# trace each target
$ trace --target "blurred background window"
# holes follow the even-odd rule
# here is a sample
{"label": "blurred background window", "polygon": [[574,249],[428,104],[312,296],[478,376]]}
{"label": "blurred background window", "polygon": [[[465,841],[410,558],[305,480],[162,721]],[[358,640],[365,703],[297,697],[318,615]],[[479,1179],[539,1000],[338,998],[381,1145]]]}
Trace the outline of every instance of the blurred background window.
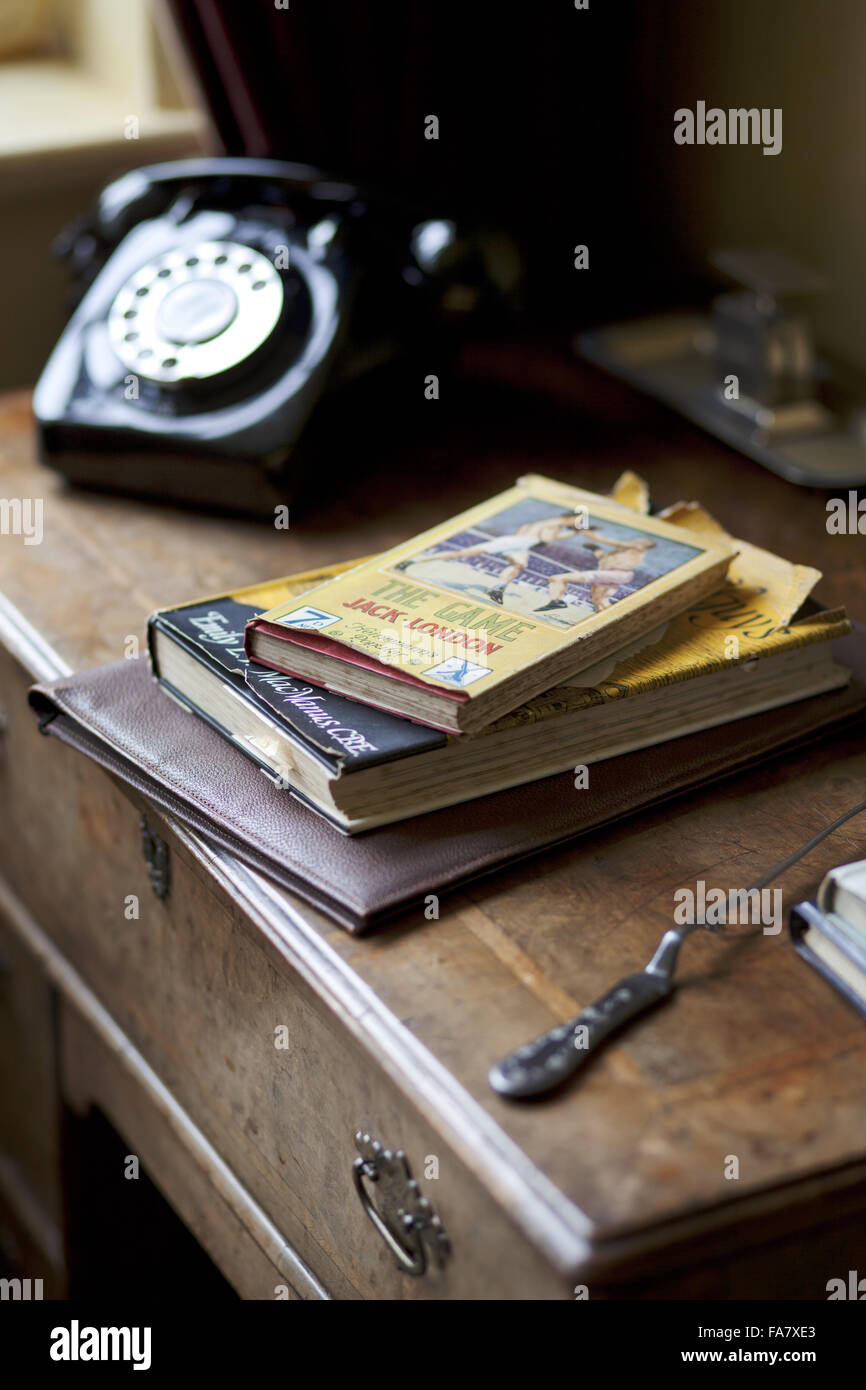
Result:
{"label": "blurred background window", "polygon": [[141,0],[0,0],[0,311],[5,330],[0,336],[0,388],[33,384],[63,323],[66,276],[52,261],[50,245],[62,227],[82,213],[112,176],[143,164],[201,152],[203,121],[185,84],[178,52],[167,49],[166,26],[159,23],[159,7]]}
{"label": "blurred background window", "polygon": [[56,7],[52,0],[29,0],[29,4],[23,5],[15,0],[0,0],[0,59],[49,52],[55,47],[57,36]]}

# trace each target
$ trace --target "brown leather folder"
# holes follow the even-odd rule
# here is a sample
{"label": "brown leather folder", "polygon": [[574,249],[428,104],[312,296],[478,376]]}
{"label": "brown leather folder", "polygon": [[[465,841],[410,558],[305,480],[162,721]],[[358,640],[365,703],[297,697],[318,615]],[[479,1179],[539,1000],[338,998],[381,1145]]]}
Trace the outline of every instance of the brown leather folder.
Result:
{"label": "brown leather folder", "polygon": [[254,763],[206,723],[184,710],[157,688],[145,659],[124,660],[32,689],[30,700],[45,732],[80,750],[164,811],[324,911],[353,933],[363,931],[387,916],[512,861],[591,832],[636,811],[745,768],[861,718],[866,707],[866,628],[857,626],[853,634],[834,643],[835,658],[854,672],[849,687],[595,764],[586,788],[576,789],[568,772],[348,838],[308,807],[271,783]]}

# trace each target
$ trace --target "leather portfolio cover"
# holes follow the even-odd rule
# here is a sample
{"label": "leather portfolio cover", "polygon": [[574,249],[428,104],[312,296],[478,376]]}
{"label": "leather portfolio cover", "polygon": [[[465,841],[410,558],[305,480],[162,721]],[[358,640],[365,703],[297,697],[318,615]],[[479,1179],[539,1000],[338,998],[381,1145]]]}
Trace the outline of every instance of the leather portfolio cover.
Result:
{"label": "leather portfolio cover", "polygon": [[272,784],[247,757],[202,720],[184,710],[157,687],[145,658],[125,660],[33,688],[29,698],[45,732],[82,751],[159,808],[321,909],[352,932],[360,932],[396,912],[510,862],[598,829],[628,814],[714,780],[822,735],[825,730],[861,718],[866,705],[866,628],[857,625],[853,634],[834,643],[834,656],[854,673],[846,688],[595,764],[587,788],[575,789],[573,774],[565,773],[348,838],[312,810]]}

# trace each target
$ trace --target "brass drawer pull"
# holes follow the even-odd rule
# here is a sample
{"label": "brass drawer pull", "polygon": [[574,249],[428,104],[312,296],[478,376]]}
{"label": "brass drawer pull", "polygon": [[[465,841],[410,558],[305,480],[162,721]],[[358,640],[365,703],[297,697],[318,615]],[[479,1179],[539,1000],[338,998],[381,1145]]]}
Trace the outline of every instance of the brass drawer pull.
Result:
{"label": "brass drawer pull", "polygon": [[[450,1241],[430,1203],[421,1193],[417,1182],[413,1177],[404,1151],[386,1149],[368,1134],[358,1131],[355,1135],[355,1144],[360,1156],[353,1162],[353,1179],[363,1209],[393,1255],[398,1266],[405,1273],[418,1277],[425,1275],[429,1257],[441,1267],[450,1253]],[[379,1207],[374,1204],[366,1183],[377,1186]]]}

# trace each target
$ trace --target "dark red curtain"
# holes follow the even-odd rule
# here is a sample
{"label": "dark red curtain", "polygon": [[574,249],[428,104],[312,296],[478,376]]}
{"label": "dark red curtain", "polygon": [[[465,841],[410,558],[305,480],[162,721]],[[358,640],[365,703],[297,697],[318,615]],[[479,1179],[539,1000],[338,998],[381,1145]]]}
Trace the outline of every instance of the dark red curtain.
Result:
{"label": "dark red curtain", "polygon": [[[638,0],[594,4],[581,12],[568,0],[522,5],[475,0],[402,1],[292,0],[287,10],[268,0],[169,0],[169,7],[207,99],[221,144],[228,153],[275,156],[312,163],[341,176],[409,194],[448,210],[472,212],[509,227],[523,242],[543,300],[570,315],[589,298],[601,298],[608,316],[619,300],[634,308],[630,276],[636,262],[631,241],[641,222],[640,131],[634,108]],[[577,242],[592,246],[593,274],[582,279],[574,273],[572,249]],[[425,116],[439,116],[440,139],[424,139]]]}

